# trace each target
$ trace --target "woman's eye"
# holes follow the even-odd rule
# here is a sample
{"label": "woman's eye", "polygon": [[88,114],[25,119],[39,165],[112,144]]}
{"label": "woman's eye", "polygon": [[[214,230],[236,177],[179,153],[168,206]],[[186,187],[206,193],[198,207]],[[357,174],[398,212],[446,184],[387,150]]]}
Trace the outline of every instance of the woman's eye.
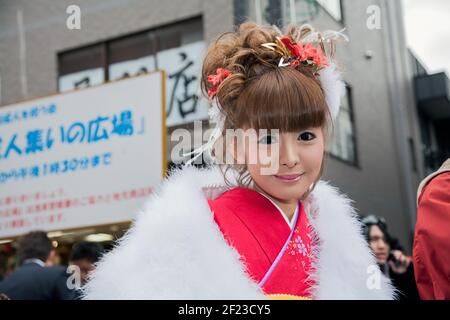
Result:
{"label": "woman's eye", "polygon": [[309,132],[304,132],[302,133],[298,136],[298,140],[309,141],[313,140],[316,136],[313,133]]}
{"label": "woman's eye", "polygon": [[265,136],[261,138],[260,138],[258,142],[261,144],[272,144],[277,142],[277,140],[275,136],[274,136],[269,135]]}

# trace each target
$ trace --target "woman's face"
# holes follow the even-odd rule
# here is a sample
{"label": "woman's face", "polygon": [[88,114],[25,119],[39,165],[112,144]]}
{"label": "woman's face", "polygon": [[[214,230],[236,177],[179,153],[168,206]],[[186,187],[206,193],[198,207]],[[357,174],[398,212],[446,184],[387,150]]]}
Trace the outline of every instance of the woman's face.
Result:
{"label": "woman's face", "polygon": [[378,264],[383,265],[387,262],[389,255],[390,248],[385,236],[381,229],[376,225],[371,225],[369,232],[369,244],[376,258]]}
{"label": "woman's face", "polygon": [[[324,137],[322,128],[318,127],[296,132],[278,133],[273,134],[271,131],[262,134],[258,132],[257,139],[257,149],[246,149],[246,162],[248,170],[256,186],[264,192],[275,199],[285,203],[296,202],[307,192],[310,187],[317,179],[320,173],[324,154]],[[256,150],[258,153],[255,157]]]}

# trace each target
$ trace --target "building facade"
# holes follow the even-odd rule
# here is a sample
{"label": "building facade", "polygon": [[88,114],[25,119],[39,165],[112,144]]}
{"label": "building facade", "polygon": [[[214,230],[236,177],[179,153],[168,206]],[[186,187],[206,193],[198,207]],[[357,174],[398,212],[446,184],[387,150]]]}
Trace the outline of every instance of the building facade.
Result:
{"label": "building facade", "polygon": [[[419,182],[425,173],[418,116],[414,98],[413,75],[404,34],[400,2],[383,0],[344,0],[340,1],[276,0],[181,0],[159,1],[150,0],[106,1],[0,0],[0,106],[16,102],[116,80],[158,69],[167,70],[167,122],[169,135],[176,128],[194,129],[193,120],[206,120],[207,105],[199,96],[197,85],[201,58],[209,42],[223,32],[229,31],[246,19],[283,26],[289,23],[310,23],[317,29],[345,30],[351,42],[338,44],[337,57],[342,63],[347,89],[336,128],[336,140],[331,147],[324,178],[330,181],[350,197],[361,215],[374,214],[385,217],[392,234],[397,237],[407,250],[411,248],[412,234],[415,223],[415,193]],[[70,29],[70,23],[79,8],[80,28]],[[174,142],[169,142],[169,155]]]}

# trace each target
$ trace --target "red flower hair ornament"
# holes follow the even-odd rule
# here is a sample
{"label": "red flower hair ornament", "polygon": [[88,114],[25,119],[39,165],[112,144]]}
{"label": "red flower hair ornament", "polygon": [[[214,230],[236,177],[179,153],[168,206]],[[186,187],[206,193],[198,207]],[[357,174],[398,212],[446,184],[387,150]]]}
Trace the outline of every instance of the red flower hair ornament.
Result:
{"label": "red flower hair ornament", "polygon": [[280,54],[281,56],[278,66],[282,67],[287,66],[297,67],[300,64],[312,67],[314,73],[329,65],[326,57],[322,50],[317,48],[310,43],[303,44],[300,42],[295,43],[289,36],[283,36],[281,37],[277,37],[275,42],[261,44],[263,46]]}
{"label": "red flower hair ornament", "polygon": [[210,90],[208,90],[208,94],[209,98],[213,98],[216,95],[218,87],[222,81],[232,74],[232,72],[224,68],[219,68],[216,70],[216,74],[214,74],[208,75],[207,80],[212,86]]}

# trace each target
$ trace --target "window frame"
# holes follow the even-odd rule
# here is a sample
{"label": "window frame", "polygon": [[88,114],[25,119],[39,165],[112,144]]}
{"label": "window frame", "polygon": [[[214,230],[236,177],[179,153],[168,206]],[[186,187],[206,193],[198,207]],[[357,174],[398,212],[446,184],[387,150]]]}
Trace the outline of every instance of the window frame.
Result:
{"label": "window frame", "polygon": [[[115,80],[110,80],[109,69],[110,65],[111,65],[110,50],[111,43],[133,37],[137,37],[152,33],[154,35],[152,41],[153,56],[155,57],[155,70],[158,69],[157,56],[158,52],[165,49],[161,49],[160,42],[159,40],[161,32],[166,32],[177,28],[184,29],[183,25],[198,23],[203,27],[201,32],[204,40],[205,34],[203,24],[203,16],[199,15],[187,19],[157,26],[143,30],[132,32],[116,37],[85,44],[75,47],[62,50],[56,53],[57,65],[57,92],[61,94],[59,81],[60,77],[65,75],[61,73],[62,67],[61,62],[64,55],[91,48],[100,46],[102,51],[102,60],[101,68],[103,68],[104,80],[103,84],[110,82]],[[180,37],[180,42],[182,41],[182,37]]]}
{"label": "window frame", "polygon": [[[346,95],[348,98],[348,111],[350,115],[350,120],[352,128],[352,139],[354,154],[354,161],[347,160],[331,152],[331,150],[327,151],[327,153],[331,158],[356,168],[360,168],[360,162],[358,149],[357,128],[356,124],[354,111],[353,92],[353,87],[349,83],[345,82]],[[332,125],[335,126],[336,124]]]}
{"label": "window frame", "polygon": [[343,0],[339,0],[339,8],[341,17],[342,18],[338,19],[331,13],[329,9],[325,8],[327,7],[325,6],[318,1],[316,0],[317,4],[335,21],[343,25],[345,24],[345,18],[344,11]]}

